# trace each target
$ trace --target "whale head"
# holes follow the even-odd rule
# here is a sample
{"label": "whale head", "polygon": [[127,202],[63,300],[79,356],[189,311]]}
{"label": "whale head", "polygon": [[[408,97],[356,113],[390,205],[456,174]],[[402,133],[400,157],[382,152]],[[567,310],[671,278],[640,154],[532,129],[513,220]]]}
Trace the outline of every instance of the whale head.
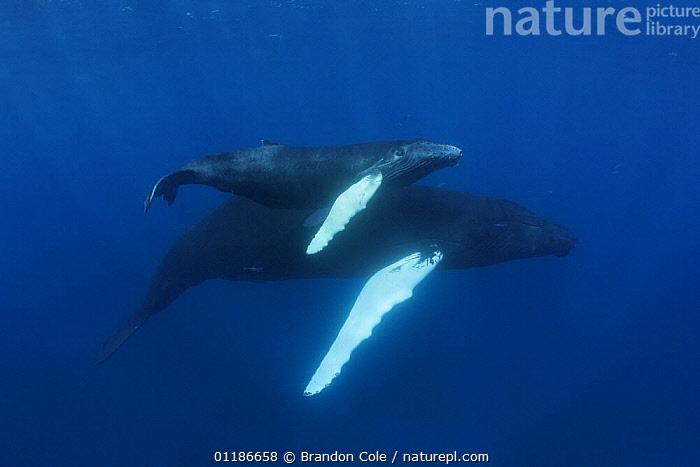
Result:
{"label": "whale head", "polygon": [[455,146],[435,142],[423,139],[400,141],[391,146],[378,166],[387,182],[399,186],[408,185],[439,169],[458,165],[463,153],[461,149]]}
{"label": "whale head", "polygon": [[480,245],[484,254],[492,263],[516,259],[553,255],[562,257],[567,255],[578,243],[576,236],[567,228],[548,219],[534,214],[518,203],[502,200],[500,206],[491,215],[488,223],[484,224]]}

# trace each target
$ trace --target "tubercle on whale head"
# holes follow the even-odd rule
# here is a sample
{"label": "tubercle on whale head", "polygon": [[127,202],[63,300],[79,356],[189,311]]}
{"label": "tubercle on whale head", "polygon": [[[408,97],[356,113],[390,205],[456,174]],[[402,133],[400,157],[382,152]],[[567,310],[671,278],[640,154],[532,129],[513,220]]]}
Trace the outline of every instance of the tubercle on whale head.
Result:
{"label": "tubercle on whale head", "polygon": [[418,159],[424,159],[441,162],[446,166],[457,165],[463,156],[463,150],[453,145],[440,143],[424,139],[410,140],[405,146],[406,153],[411,157]]}

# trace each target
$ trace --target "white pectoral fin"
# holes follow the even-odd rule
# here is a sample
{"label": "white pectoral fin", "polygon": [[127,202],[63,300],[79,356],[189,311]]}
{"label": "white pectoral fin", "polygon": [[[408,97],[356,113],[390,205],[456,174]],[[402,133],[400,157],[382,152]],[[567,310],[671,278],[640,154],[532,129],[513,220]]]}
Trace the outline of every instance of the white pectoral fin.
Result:
{"label": "white pectoral fin", "polygon": [[330,384],[333,379],[340,373],[342,367],[349,359],[352,352],[360,343],[371,335],[373,329],[380,321],[383,315],[389,311],[396,305],[411,297],[413,288],[427,276],[443,258],[443,254],[437,250],[426,256],[416,252],[380,270],[371,277],[363,288],[338,335],[305,389],[304,394],[308,396],[317,394]]}
{"label": "white pectoral fin", "polygon": [[310,243],[306,251],[307,254],[315,254],[322,250],[332,239],[337,233],[343,230],[352,217],[365,208],[367,203],[372,197],[382,182],[382,173],[378,170],[374,170],[344,191],[335,201],[330,210],[327,217]]}

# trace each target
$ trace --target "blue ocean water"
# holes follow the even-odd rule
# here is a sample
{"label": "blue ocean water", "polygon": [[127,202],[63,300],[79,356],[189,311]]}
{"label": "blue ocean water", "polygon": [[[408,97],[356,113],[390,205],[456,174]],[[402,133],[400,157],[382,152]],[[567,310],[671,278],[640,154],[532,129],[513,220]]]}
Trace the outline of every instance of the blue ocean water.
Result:
{"label": "blue ocean water", "polygon": [[[572,36],[485,35],[485,7],[544,6],[544,2],[379,1],[341,2],[299,1],[7,0],[0,7],[0,140],[4,149],[1,180],[4,327],[0,332],[0,464],[11,465],[204,465],[214,463],[214,451],[369,452],[402,453],[435,452],[487,453],[494,465],[691,465],[700,459],[698,234],[700,118],[700,38],[619,34]],[[567,258],[537,258],[464,271],[435,273],[415,290],[415,296],[385,317],[330,388],[314,398],[302,397],[304,387],[344,319],[363,280],[303,280],[264,284],[211,281],[188,291],[136,333],[114,357],[99,366],[95,363],[102,340],[138,309],[156,267],[176,238],[228,196],[205,187],[184,187],[172,208],[159,201],[144,216],[141,203],[156,179],[195,157],[258,144],[262,138],[303,147],[417,137],[452,143],[466,150],[461,166],[434,173],[420,182],[511,199],[574,230],[580,243]],[[575,8],[609,6],[609,2],[567,2]]]}

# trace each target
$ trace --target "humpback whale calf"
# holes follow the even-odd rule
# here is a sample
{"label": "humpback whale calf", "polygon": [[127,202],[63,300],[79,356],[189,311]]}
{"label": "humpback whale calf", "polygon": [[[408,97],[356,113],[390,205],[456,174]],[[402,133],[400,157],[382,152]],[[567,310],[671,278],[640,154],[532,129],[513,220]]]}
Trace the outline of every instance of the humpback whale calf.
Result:
{"label": "humpback whale calf", "polygon": [[343,230],[352,217],[363,209],[380,187],[385,190],[408,185],[441,168],[457,165],[463,153],[459,148],[422,139],[380,142],[325,147],[296,147],[264,141],[261,147],[239,150],[201,157],[186,164],[176,171],[163,177],[155,184],[145,202],[143,210],[148,211],[153,199],[162,196],[171,206],[181,184],[200,184],[249,198],[269,207],[293,209],[313,209],[331,207],[324,222],[308,245],[307,254],[314,254],[322,250],[339,231]]}
{"label": "humpback whale calf", "polygon": [[212,278],[242,281],[311,278],[370,277],[357,299],[341,331],[306,388],[305,395],[313,395],[324,389],[339,372],[354,348],[371,334],[371,330],[394,305],[409,298],[415,285],[434,269],[466,269],[517,259],[549,255],[566,256],[578,241],[573,233],[561,225],[532,213],[517,203],[487,196],[421,186],[412,185],[388,193],[376,200],[372,209],[361,212],[349,227],[340,233],[321,255],[306,255],[302,245],[313,236],[315,217],[312,210],[289,210],[270,208],[244,198],[234,197],[203,218],[178,240],[159,266],[140,310],[104,342],[99,359],[103,361],[115,352],[122,343],[152,315],[164,309],[185,290]]}

